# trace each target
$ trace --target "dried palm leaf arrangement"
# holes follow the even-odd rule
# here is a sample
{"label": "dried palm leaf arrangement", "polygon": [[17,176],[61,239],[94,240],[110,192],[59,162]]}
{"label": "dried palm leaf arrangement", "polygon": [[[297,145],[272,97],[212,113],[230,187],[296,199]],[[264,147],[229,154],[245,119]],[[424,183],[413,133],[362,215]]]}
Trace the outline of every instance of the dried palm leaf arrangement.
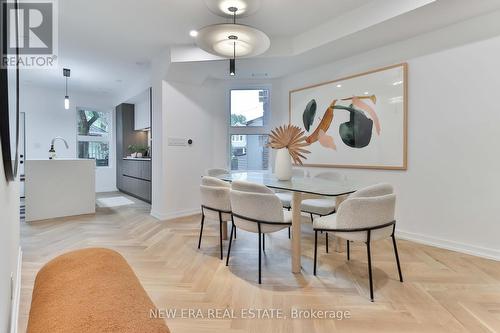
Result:
{"label": "dried palm leaf arrangement", "polygon": [[295,164],[303,165],[303,160],[306,160],[305,154],[309,154],[311,152],[303,148],[309,146],[309,143],[306,142],[306,138],[305,133],[300,127],[291,125],[281,126],[271,131],[271,133],[269,136],[269,142],[268,146],[274,149],[280,149],[287,148],[289,153],[293,160]]}

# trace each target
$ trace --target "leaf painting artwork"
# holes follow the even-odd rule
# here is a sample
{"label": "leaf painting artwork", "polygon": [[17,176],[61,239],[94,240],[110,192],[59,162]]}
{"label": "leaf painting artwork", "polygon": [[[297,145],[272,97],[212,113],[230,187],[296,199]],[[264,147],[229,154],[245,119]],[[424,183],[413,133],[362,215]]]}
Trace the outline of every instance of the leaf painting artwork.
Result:
{"label": "leaf painting artwork", "polygon": [[[374,124],[377,134],[380,136],[381,128],[379,119],[375,110],[376,100],[376,96],[354,96],[356,97],[342,99],[341,101],[351,101],[350,106],[337,105],[338,100],[334,100],[329,106],[315,131],[305,140],[310,144],[318,141],[324,147],[336,150],[336,145],[332,136],[328,136],[327,132],[330,128],[334,119],[334,110],[340,110],[349,112],[350,118],[348,122],[340,124],[339,129],[339,134],[344,144],[352,148],[360,149],[369,145],[371,141],[373,132]],[[314,104],[314,115],[316,111],[316,100],[311,100],[308,104],[303,114],[304,124],[306,126],[306,119],[309,128],[315,120],[310,118],[312,114],[311,109]],[[307,126],[305,130],[309,131]]]}
{"label": "leaf painting artwork", "polygon": [[321,132],[326,133],[329,129],[333,120],[334,116],[334,107],[337,101],[338,100],[334,100],[329,107],[325,112],[322,119],[321,120],[319,125],[316,129],[310,136],[306,138],[306,142],[310,144],[312,144],[318,141],[320,136]]}
{"label": "leaf painting artwork", "polygon": [[315,118],[317,106],[316,100],[312,99],[307,105],[304,111],[303,116],[303,120],[304,126],[307,132],[309,132]]}
{"label": "leaf painting artwork", "polygon": [[[350,121],[340,125],[339,132],[340,136],[345,144],[350,147],[360,149],[368,146],[371,142],[374,124],[378,135],[380,135],[381,130],[380,121],[374,109],[376,101],[376,96],[372,96],[368,98],[369,102],[365,103],[360,97],[352,97],[352,104],[347,107],[338,105],[335,109],[348,111],[350,114]],[[369,105],[370,102],[373,106]]]}
{"label": "leaf painting artwork", "polygon": [[340,125],[339,132],[343,142],[348,146],[352,148],[363,148],[369,145],[372,135],[373,125],[373,121],[364,115],[364,113],[354,108],[352,104],[347,107],[342,106],[338,106],[337,109],[345,110],[350,113],[350,118],[349,122],[344,123]]}
{"label": "leaf painting artwork", "polygon": [[310,167],[324,167],[393,170],[407,170],[408,160],[408,64],[402,63],[347,76],[294,89],[289,91],[289,123],[302,129],[310,153],[304,165]]}
{"label": "leaf painting artwork", "polygon": [[337,148],[336,145],[332,136],[327,135],[324,131],[320,129],[319,133],[318,140],[321,145],[326,148],[330,148],[334,150],[338,149]]}
{"label": "leaf painting artwork", "polygon": [[[353,97],[352,101],[353,105],[364,111],[366,111],[368,115],[372,118],[375,124],[376,130],[378,135],[382,134],[381,133],[381,128],[379,119],[377,114],[375,111],[375,107],[377,100],[376,96],[374,95],[368,98],[364,97],[366,101],[366,102],[361,99],[362,98],[357,97]],[[371,101],[371,106],[370,104]]]}

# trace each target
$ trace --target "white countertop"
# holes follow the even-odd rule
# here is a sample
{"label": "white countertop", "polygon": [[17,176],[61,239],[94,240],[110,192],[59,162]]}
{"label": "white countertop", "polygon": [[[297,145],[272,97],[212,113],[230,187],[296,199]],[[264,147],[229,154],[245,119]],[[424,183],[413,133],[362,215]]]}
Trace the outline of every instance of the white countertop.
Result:
{"label": "white countertop", "polygon": [[128,157],[124,157],[123,160],[130,160],[145,161],[151,161],[151,158],[136,158]]}
{"label": "white countertop", "polygon": [[26,161],[88,161],[93,159],[89,159],[71,158],[61,158],[51,159],[48,158],[44,159],[29,159]]}

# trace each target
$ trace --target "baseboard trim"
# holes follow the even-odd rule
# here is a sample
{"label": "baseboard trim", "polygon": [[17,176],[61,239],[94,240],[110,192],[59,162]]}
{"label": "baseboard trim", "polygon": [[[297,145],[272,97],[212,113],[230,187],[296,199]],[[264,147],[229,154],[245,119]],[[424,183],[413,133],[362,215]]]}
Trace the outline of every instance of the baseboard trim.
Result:
{"label": "baseboard trim", "polygon": [[161,221],[171,220],[173,219],[185,217],[194,215],[201,214],[201,209],[199,208],[197,209],[193,209],[178,211],[167,213],[161,213],[153,211],[152,210],[150,214],[155,218]]}
{"label": "baseboard trim", "polygon": [[500,261],[500,250],[491,249],[457,242],[443,239],[410,232],[396,230],[396,236],[399,238],[423,244],[466,254],[493,260]]}
{"label": "baseboard trim", "polygon": [[20,246],[18,252],[16,275],[16,283],[15,288],[13,292],[13,296],[11,314],[11,324],[10,333],[18,333],[18,322],[19,316],[20,298],[21,284],[22,264],[22,260],[23,254]]}

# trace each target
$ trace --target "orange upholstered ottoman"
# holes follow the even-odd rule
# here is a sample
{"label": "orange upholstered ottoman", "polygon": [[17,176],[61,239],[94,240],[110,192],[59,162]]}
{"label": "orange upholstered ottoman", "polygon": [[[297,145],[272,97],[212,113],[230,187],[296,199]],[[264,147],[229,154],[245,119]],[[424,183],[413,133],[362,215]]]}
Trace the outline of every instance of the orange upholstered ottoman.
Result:
{"label": "orange upholstered ottoman", "polygon": [[117,252],[105,249],[86,249],[68,253],[56,258],[44,266],[37,275],[34,288],[27,332],[32,333],[95,333],[99,332],[134,333],[166,333],[170,331],[162,319],[151,318],[150,311],[156,308],[148,296],[131,268],[123,257]]}

